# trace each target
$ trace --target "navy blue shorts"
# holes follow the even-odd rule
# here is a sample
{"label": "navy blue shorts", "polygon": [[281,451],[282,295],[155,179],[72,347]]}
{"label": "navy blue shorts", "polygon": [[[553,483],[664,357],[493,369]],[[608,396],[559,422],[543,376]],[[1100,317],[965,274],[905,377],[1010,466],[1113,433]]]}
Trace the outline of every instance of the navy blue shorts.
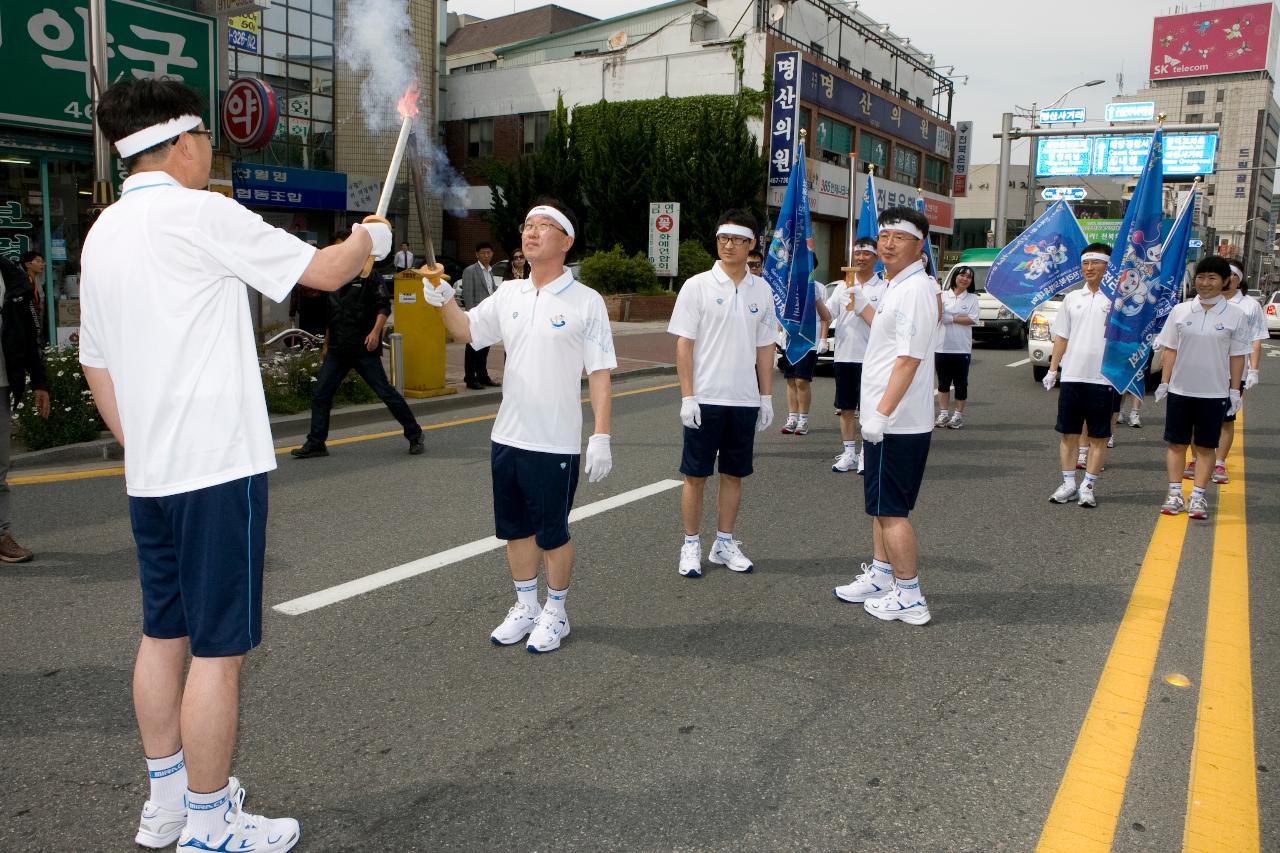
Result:
{"label": "navy blue shorts", "polygon": [[191,653],[198,657],[219,657],[243,654],[261,643],[262,586],[267,512],[267,479],[265,473],[185,493],[161,497],[129,497],[130,516],[138,555],[143,602],[143,634],[158,639],[189,637]]}
{"label": "navy blue shorts", "polygon": [[784,351],[780,359],[779,366],[783,372],[785,378],[790,379],[794,378],[811,381],[813,377],[817,361],[817,350],[811,350],[797,362],[793,363],[789,361]]}
{"label": "navy blue shorts", "polygon": [[1109,438],[1112,434],[1112,419],[1116,393],[1110,385],[1076,382],[1065,382],[1060,385],[1056,431],[1064,435],[1076,435],[1082,433],[1087,425],[1088,436],[1092,438]]}
{"label": "navy blue shorts", "polygon": [[698,429],[684,428],[682,457],[680,468],[681,473],[693,477],[710,477],[718,457],[718,470],[722,474],[738,477],[747,477],[753,473],[753,456],[755,429],[759,407],[708,405],[700,405],[701,425]]}
{"label": "navy blue shorts", "polygon": [[1166,414],[1164,440],[1173,445],[1188,445],[1216,449],[1219,445],[1222,426],[1231,403],[1228,398],[1199,398],[1169,393],[1166,399]]}
{"label": "navy blue shorts", "polygon": [[864,445],[864,487],[865,509],[867,515],[885,517],[907,517],[915,505],[923,479],[932,433],[886,434],[880,443]]}
{"label": "navy blue shorts", "polygon": [[834,407],[841,411],[858,411],[860,407],[860,392],[862,369],[862,362],[834,362],[836,389]]}
{"label": "navy blue shorts", "polygon": [[580,455],[555,454],[518,448],[491,441],[491,463],[496,537],[505,540],[518,540],[534,536],[537,546],[544,551],[558,548],[569,542],[568,518],[578,484]]}

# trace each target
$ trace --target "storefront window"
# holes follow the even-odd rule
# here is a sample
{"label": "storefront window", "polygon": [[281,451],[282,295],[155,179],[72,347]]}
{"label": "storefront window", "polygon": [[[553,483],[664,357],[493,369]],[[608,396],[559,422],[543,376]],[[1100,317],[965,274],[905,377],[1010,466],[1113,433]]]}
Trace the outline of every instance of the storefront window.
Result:
{"label": "storefront window", "polygon": [[943,161],[930,157],[925,157],[925,166],[924,187],[933,192],[943,194],[948,194],[947,189],[947,164]]}
{"label": "storefront window", "polygon": [[853,149],[853,128],[826,116],[820,116],[817,121],[815,151],[820,158],[828,162],[844,166],[848,166],[848,155]]}
{"label": "storefront window", "polygon": [[920,174],[920,154],[912,149],[897,145],[894,152],[895,180],[915,187],[918,183]]}
{"label": "storefront window", "polygon": [[861,130],[859,134],[858,157],[865,164],[873,164],[883,173],[887,170],[888,166],[889,143],[887,139]]}

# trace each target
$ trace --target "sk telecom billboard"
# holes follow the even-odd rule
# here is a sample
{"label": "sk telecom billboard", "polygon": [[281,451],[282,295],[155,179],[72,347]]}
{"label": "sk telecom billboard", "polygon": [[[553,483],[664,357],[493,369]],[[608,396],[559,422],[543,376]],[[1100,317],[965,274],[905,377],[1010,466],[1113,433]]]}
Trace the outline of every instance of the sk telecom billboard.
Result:
{"label": "sk telecom billboard", "polygon": [[1150,59],[1150,79],[1157,80],[1268,70],[1272,67],[1279,27],[1273,2],[1248,5],[1155,18]]}

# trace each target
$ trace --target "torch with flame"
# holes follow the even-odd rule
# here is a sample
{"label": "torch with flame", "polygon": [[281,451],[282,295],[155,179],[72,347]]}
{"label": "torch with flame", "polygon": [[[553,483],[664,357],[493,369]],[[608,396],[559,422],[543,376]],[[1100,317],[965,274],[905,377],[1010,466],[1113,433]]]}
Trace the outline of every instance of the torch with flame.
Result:
{"label": "torch with flame", "polygon": [[[415,79],[409,86],[397,104],[397,111],[402,119],[401,126],[386,178],[382,187],[375,215],[380,218],[385,219],[395,187],[396,180],[405,152],[414,118],[418,113],[419,86]],[[362,275],[366,276],[370,274],[375,259],[371,256],[367,261],[362,271]]]}

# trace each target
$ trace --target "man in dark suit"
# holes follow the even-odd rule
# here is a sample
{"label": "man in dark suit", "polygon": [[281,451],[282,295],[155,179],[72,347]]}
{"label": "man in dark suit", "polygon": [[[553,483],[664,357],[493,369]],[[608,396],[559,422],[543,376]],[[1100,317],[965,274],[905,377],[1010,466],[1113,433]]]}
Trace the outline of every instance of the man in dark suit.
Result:
{"label": "man in dark suit", "polygon": [[[493,249],[489,242],[483,241],[475,245],[476,262],[464,269],[459,293],[460,302],[467,309],[473,309],[493,293],[497,285],[492,267]],[[478,350],[467,344],[465,349],[464,372],[466,388],[476,390],[499,385],[488,376],[487,365],[488,347]]]}

